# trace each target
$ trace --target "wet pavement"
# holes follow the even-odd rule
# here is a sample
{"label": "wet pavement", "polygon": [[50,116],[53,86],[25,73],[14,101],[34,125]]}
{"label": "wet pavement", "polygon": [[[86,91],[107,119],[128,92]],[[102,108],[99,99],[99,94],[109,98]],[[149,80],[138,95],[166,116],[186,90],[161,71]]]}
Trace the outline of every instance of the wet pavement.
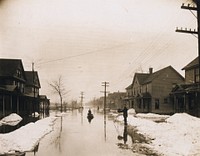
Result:
{"label": "wet pavement", "polygon": [[65,116],[59,118],[56,122],[54,126],[54,131],[44,137],[36,147],[33,152],[26,152],[25,155],[28,156],[36,155],[37,156],[79,156],[77,155],[86,156],[113,156],[146,155],[156,155],[146,147],[142,147],[141,143],[146,141],[144,138],[135,131],[134,131],[133,127],[125,126],[122,124],[113,121],[113,119],[108,116],[93,110],[92,111],[94,118],[89,122],[87,118],[87,108],[82,111],[80,110],[68,111]]}

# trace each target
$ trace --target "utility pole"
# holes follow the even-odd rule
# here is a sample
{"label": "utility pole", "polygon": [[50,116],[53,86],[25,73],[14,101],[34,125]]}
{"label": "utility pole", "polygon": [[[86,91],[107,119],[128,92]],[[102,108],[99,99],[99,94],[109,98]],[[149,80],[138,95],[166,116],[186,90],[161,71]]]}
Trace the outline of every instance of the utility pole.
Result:
{"label": "utility pole", "polygon": [[106,89],[109,85],[109,82],[105,82],[107,81],[103,82],[102,83],[103,88],[104,86],[104,91],[100,91],[104,93],[104,138],[106,142],[106,93],[108,93]]}
{"label": "utility pole", "polygon": [[192,5],[191,7],[191,4],[185,5],[184,6],[184,2],[181,7],[182,9],[186,9],[192,11],[197,11],[197,32],[194,28],[193,32],[190,28],[188,31],[187,27],[184,31],[181,27],[181,29],[179,29],[177,27],[176,32],[186,33],[195,34],[199,35],[198,36],[198,65],[199,63],[198,68],[199,68],[198,71],[199,80],[198,84],[198,88],[196,96],[197,98],[197,116],[199,116],[200,100],[199,102],[200,90],[200,0],[194,0],[196,1],[192,0],[196,3],[196,6]]}
{"label": "utility pole", "polygon": [[109,82],[104,81],[106,82],[102,82],[102,86],[104,86],[104,91],[102,91],[104,94],[104,115],[106,112],[106,93],[108,93],[106,89],[109,85]]}
{"label": "utility pole", "polygon": [[34,118],[35,116],[35,79],[34,66],[34,62],[32,62],[32,72],[33,76],[32,74],[33,78],[33,87],[34,91],[33,89],[34,93],[33,106],[33,112],[34,110],[33,114],[34,112]]}
{"label": "utility pole", "polygon": [[84,95],[83,97],[84,93],[85,92],[81,92],[81,98],[80,96],[81,100],[81,108],[83,108],[83,101]]}

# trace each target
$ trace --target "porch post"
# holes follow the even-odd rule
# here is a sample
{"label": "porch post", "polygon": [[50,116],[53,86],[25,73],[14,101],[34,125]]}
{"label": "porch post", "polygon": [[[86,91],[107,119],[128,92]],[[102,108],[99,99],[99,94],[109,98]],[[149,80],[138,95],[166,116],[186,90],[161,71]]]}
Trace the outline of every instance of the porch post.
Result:
{"label": "porch post", "polygon": [[176,95],[174,93],[174,113],[176,113]]}
{"label": "porch post", "polygon": [[13,103],[12,96],[12,95],[10,95],[10,104],[11,112],[13,112],[13,104],[12,101]]}
{"label": "porch post", "polygon": [[188,112],[188,106],[186,100],[186,93],[184,93],[184,111],[187,112]]}
{"label": "porch post", "polygon": [[6,95],[3,95],[3,117],[5,117],[5,99],[4,96]]}
{"label": "porch post", "polygon": [[17,96],[17,114],[19,114],[19,96]]}

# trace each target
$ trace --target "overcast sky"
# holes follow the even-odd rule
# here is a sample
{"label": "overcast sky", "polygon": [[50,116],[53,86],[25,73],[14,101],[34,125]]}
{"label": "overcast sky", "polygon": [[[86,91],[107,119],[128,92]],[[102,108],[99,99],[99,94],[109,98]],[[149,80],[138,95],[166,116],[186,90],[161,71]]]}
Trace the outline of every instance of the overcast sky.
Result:
{"label": "overcast sky", "polygon": [[147,72],[150,66],[156,71],[170,65],[184,76],[182,68],[195,58],[198,54],[197,49],[197,38],[189,34],[183,34],[175,32],[176,27],[179,27],[196,29],[196,17],[188,10],[181,9],[182,3],[191,3],[191,0],[148,0],[144,1],[138,0],[41,0],[0,0],[0,56],[3,58],[15,58],[22,59],[25,70],[31,70],[31,63],[35,62],[35,68],[38,72],[42,88],[39,94],[45,94],[50,98],[52,102],[58,99],[52,95],[48,83],[58,79],[62,74],[66,90],[70,90],[65,100],[69,101],[73,99],[80,101],[80,93],[84,91],[85,101],[104,95],[99,92],[105,89],[101,86],[103,81],[109,82],[109,92],[124,91],[127,86],[131,84],[135,72]]}

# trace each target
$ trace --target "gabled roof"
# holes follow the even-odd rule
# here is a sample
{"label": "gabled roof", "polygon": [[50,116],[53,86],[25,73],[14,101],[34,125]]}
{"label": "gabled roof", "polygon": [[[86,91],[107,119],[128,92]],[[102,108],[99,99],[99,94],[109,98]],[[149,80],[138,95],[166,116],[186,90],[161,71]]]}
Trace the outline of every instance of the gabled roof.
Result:
{"label": "gabled roof", "polygon": [[130,85],[124,89],[128,90],[126,89],[131,89],[133,85],[132,83],[131,85]]}
{"label": "gabled roof", "polygon": [[25,80],[26,78],[24,72],[23,63],[22,65],[22,60],[20,59],[0,59],[0,76],[3,77],[8,77],[12,76],[12,77],[16,74],[16,70],[20,67],[21,67],[23,71],[22,73]]}
{"label": "gabled roof", "polygon": [[140,84],[142,84],[148,76],[150,74],[146,73],[135,73],[132,83],[132,84],[131,84],[127,87],[124,89],[128,90],[126,89],[131,89],[133,86],[133,84],[135,80],[137,78]]}
{"label": "gabled roof", "polygon": [[151,74],[149,74],[149,75],[146,80],[145,80],[143,84],[145,84],[151,82],[160,75],[164,74],[164,72],[165,74],[167,69],[171,69],[183,80],[185,79],[171,66],[167,66],[169,67],[166,67],[158,71]]}
{"label": "gabled roof", "polygon": [[151,74],[149,73],[135,73],[132,84],[125,89],[129,89],[130,86],[131,88],[136,78],[138,79],[140,85],[143,85],[151,82],[160,75],[164,74],[165,72],[166,74],[166,70],[170,69],[174,71],[182,80],[184,80],[183,76],[176,71],[172,66],[167,66],[169,67],[166,67],[158,71]]}
{"label": "gabled roof", "polygon": [[199,65],[199,61],[198,58],[200,57],[198,57],[196,58],[188,64],[183,68],[181,69],[183,70],[192,69],[190,68],[197,67]]}
{"label": "gabled roof", "polygon": [[137,76],[137,78],[139,82],[139,84],[143,84],[145,81],[151,74],[147,73],[135,73],[135,79]]}
{"label": "gabled roof", "polygon": [[[32,72],[34,71],[25,71],[25,74],[27,79],[26,84],[29,85],[34,86],[34,84],[36,85],[35,86],[39,87],[40,89],[40,86],[41,88],[40,83],[38,75],[38,72],[36,71]],[[35,84],[33,80],[33,79],[34,77],[35,80]],[[33,74],[34,72],[34,76]]]}

